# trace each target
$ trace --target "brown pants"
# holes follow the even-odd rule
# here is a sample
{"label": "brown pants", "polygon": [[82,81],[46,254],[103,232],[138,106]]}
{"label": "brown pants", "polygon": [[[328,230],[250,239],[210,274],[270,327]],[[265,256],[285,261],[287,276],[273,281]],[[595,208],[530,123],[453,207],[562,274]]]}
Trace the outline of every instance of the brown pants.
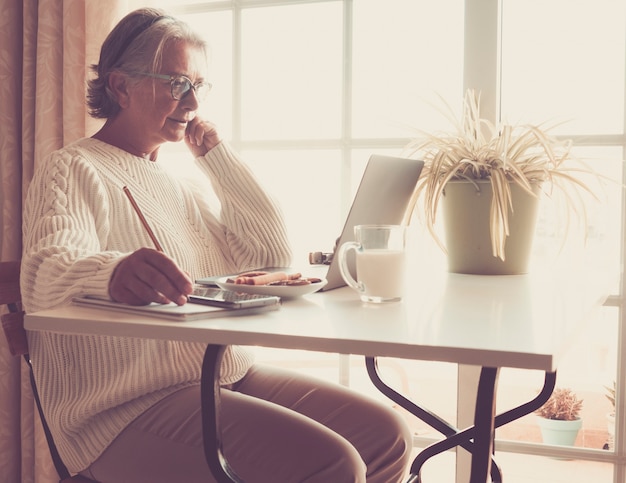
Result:
{"label": "brown pants", "polygon": [[[255,365],[233,390],[222,390],[221,419],[224,453],[234,471],[247,483],[350,483],[354,482],[389,483],[402,481],[408,465],[412,442],[410,431],[401,417],[389,407],[341,386],[272,367]],[[214,482],[206,462],[203,451],[199,385],[172,394],[147,411],[127,427],[98,459],[82,474],[101,482],[131,483],[179,483]]]}

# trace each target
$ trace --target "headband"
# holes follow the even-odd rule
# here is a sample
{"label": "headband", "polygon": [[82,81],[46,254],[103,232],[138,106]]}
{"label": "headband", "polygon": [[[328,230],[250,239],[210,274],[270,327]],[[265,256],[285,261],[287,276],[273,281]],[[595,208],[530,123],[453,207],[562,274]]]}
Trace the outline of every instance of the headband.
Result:
{"label": "headband", "polygon": [[153,25],[167,16],[155,16],[143,22],[134,28],[120,48],[116,57],[118,62],[132,43],[136,40],[139,35],[148,29]]}

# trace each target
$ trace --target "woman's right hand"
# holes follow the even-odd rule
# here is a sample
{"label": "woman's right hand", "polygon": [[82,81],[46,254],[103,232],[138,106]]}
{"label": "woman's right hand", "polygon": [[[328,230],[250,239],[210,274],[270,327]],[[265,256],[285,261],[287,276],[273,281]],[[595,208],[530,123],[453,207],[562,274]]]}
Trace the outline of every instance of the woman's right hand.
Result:
{"label": "woman's right hand", "polygon": [[193,120],[188,123],[185,135],[185,141],[195,158],[196,157],[203,156],[221,142],[221,139],[214,124],[208,121],[203,120],[200,116],[196,116]]}
{"label": "woman's right hand", "polygon": [[109,282],[109,293],[112,300],[133,305],[146,305],[153,302],[163,304],[171,302],[181,305],[187,303],[187,296],[193,291],[193,283],[187,274],[181,270],[173,260],[164,253],[148,248],[141,248],[124,258],[117,266]]}

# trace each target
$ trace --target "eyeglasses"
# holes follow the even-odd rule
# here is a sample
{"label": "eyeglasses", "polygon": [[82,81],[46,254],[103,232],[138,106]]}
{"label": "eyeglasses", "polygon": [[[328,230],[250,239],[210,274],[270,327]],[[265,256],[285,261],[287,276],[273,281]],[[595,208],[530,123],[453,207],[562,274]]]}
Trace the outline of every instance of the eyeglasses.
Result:
{"label": "eyeglasses", "polygon": [[181,100],[193,89],[198,100],[203,100],[211,89],[212,85],[211,83],[202,81],[195,84],[194,85],[190,79],[183,75],[171,75],[147,73],[138,73],[136,74],[154,78],[166,80],[170,81],[171,92],[172,98],[176,100]]}

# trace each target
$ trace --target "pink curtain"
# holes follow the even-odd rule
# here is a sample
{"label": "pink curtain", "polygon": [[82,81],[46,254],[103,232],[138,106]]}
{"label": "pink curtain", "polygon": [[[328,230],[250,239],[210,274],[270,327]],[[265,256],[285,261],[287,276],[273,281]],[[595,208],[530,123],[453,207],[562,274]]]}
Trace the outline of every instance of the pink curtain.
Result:
{"label": "pink curtain", "polygon": [[[87,116],[85,105],[85,82],[89,73],[88,66],[97,61],[102,41],[115,22],[133,6],[131,0],[0,0],[0,260],[17,260],[21,253],[21,225],[22,203],[35,166],[43,162],[48,153],[78,138],[89,135],[95,131],[97,124]],[[26,369],[20,358],[10,356],[4,337],[0,336],[0,483],[50,483],[58,481],[34,406]]]}

